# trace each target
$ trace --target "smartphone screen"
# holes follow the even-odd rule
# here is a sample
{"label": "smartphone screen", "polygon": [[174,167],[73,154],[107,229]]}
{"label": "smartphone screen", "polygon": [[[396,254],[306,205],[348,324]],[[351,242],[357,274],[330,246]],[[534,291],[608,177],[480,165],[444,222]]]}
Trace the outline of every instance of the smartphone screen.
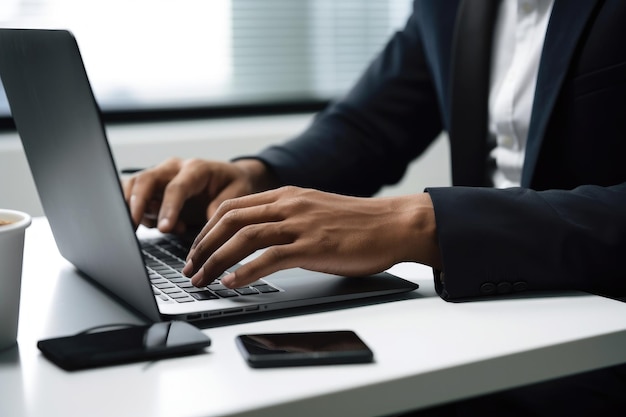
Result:
{"label": "smartphone screen", "polygon": [[37,346],[48,359],[65,369],[72,370],[128,362],[161,358],[192,353],[201,350],[210,345],[210,338],[195,327],[188,323],[180,321],[171,321],[142,326],[135,326],[121,329],[89,333],[81,333],[77,335],[44,340],[39,341]]}
{"label": "smartphone screen", "polygon": [[256,334],[241,335],[236,338],[237,346],[249,365],[253,367],[268,367],[358,363],[373,362],[373,353],[367,345],[352,331],[337,331],[288,333]]}

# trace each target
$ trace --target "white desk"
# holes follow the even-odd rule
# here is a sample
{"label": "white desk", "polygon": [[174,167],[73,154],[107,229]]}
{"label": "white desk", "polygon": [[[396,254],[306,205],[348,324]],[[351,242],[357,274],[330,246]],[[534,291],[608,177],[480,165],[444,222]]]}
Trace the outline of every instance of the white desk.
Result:
{"label": "white desk", "polygon": [[[59,369],[42,357],[36,347],[37,339],[72,334],[96,325],[123,322],[139,323],[140,319],[80,277],[59,254],[45,218],[37,218],[27,231],[18,347],[0,353],[0,416],[117,416],[314,416],[327,415],[356,416],[383,415],[622,362],[626,362],[626,304],[597,296],[575,293],[544,297],[463,303],[445,303],[434,294],[430,269],[402,264],[392,270],[419,283],[418,297],[406,300],[205,329],[213,342],[206,354],[151,363],[141,363],[70,373]],[[318,330],[354,329],[375,352],[375,364],[255,370],[245,364],[235,346],[234,337],[239,333]]]}

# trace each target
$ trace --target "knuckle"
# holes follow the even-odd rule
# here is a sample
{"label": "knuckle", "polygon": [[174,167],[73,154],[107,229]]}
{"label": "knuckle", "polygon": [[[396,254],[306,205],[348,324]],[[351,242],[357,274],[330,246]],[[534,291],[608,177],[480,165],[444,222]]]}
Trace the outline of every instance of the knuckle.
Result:
{"label": "knuckle", "polygon": [[143,172],[148,173],[163,173],[163,172],[167,173],[176,171],[180,168],[181,164],[181,159],[177,157],[171,157],[154,166],[143,171]]}
{"label": "knuckle", "polygon": [[241,213],[239,209],[231,209],[233,210],[228,210],[223,216],[221,220],[226,226],[234,226],[238,224],[241,216]]}
{"label": "knuckle", "polygon": [[233,199],[229,199],[222,201],[219,206],[217,212],[223,215],[232,211],[235,207],[235,203]]}
{"label": "knuckle", "polygon": [[147,170],[138,173],[132,176],[128,181],[133,186],[135,187],[139,187],[145,184],[151,178],[148,171]]}
{"label": "knuckle", "polygon": [[175,179],[173,179],[173,180],[167,183],[165,187],[166,192],[179,192],[184,190],[184,188],[183,184],[179,181]]}
{"label": "knuckle", "polygon": [[164,162],[163,165],[168,166],[180,166],[182,159],[178,157],[169,157],[171,158],[167,158]]}
{"label": "knuckle", "polygon": [[295,191],[296,187],[292,185],[286,185],[282,187],[281,186],[281,190],[286,193],[292,193]]}
{"label": "knuckle", "polygon": [[182,166],[186,168],[195,169],[199,166],[202,165],[203,161],[199,158],[190,158],[183,161],[182,162]]}
{"label": "knuckle", "polygon": [[300,196],[295,196],[285,201],[285,209],[292,213],[302,213],[306,207],[309,204],[309,200],[307,198]]}
{"label": "knuckle", "polygon": [[288,242],[290,243],[298,239],[300,232],[293,226],[284,222],[279,222],[271,225],[271,232],[279,242]]}
{"label": "knuckle", "polygon": [[282,194],[286,196],[291,197],[298,195],[302,189],[299,187],[291,185],[287,185],[280,188],[281,195]]}
{"label": "knuckle", "polygon": [[239,233],[240,233],[241,238],[242,238],[246,241],[255,241],[259,239],[262,235],[262,229],[263,228],[258,225],[250,225],[241,229]]}
{"label": "knuckle", "polygon": [[284,246],[272,246],[266,250],[265,255],[268,260],[272,263],[276,265],[282,265],[289,257],[289,253]]}

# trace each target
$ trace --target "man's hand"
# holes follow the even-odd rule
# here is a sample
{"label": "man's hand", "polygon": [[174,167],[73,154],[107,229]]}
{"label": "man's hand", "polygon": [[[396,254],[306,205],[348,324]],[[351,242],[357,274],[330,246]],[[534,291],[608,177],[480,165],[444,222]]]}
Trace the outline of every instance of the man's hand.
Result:
{"label": "man's hand", "polygon": [[190,226],[201,227],[223,201],[273,187],[273,178],[263,163],[256,160],[242,160],[232,163],[209,161],[198,159],[185,160],[172,158],[154,167],[141,171],[124,182],[123,186],[125,198],[129,204],[132,218],[135,225],[143,224],[149,227],[158,227],[160,231],[166,233],[175,232],[182,233]]}
{"label": "man's hand", "polygon": [[433,206],[428,194],[388,198],[358,198],[293,187],[283,188],[229,200],[223,202],[195,240],[183,271],[197,287],[207,285],[229,268],[257,250],[267,248],[261,255],[222,279],[224,285],[232,288],[245,285],[279,270],[295,267],[346,276],[357,276],[381,272],[401,261],[414,261],[434,266],[440,265]]}

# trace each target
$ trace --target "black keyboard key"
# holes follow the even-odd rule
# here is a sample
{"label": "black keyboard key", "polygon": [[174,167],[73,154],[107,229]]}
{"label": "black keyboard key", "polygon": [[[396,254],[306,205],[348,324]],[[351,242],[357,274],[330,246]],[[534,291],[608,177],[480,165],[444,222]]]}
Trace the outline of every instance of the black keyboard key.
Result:
{"label": "black keyboard key", "polygon": [[169,294],[170,297],[177,300],[178,299],[190,298],[188,294],[182,291],[179,293]]}
{"label": "black keyboard key", "polygon": [[[168,293],[172,298],[179,302],[190,302],[196,300],[203,300],[234,297],[263,293],[279,292],[280,291],[262,280],[258,280],[247,287],[243,287],[232,290],[219,283],[219,278],[205,288],[195,288],[189,278],[180,273],[185,264],[185,259],[188,253],[188,247],[186,243],[181,243],[172,236],[168,235],[162,238],[154,239],[148,242],[142,242],[145,260],[151,282],[164,293]],[[241,263],[227,269],[224,275],[239,268]],[[162,294],[157,295],[165,299],[166,295]]]}
{"label": "black keyboard key", "polygon": [[206,287],[213,291],[227,290],[228,288],[221,284],[217,283],[218,284],[211,284]]}
{"label": "black keyboard key", "polygon": [[174,270],[169,270],[161,273],[162,276],[168,279],[175,278],[179,278],[184,276],[179,272]]}
{"label": "black keyboard key", "polygon": [[161,247],[176,257],[180,259],[186,259],[186,257],[188,253],[188,251],[184,250],[184,249],[169,243],[167,243],[161,246]]}
{"label": "black keyboard key", "polygon": [[190,279],[182,275],[177,277],[172,278],[168,278],[169,281],[178,285],[183,284],[190,283],[191,281]]}
{"label": "black keyboard key", "polygon": [[216,291],[216,294],[223,298],[237,297],[238,295],[239,294],[235,291],[230,289],[226,289],[224,290],[220,290]]}
{"label": "black keyboard key", "polygon": [[247,295],[258,294],[259,292],[253,288],[249,287],[241,287],[243,288],[239,288],[235,289],[236,292],[242,295]]}
{"label": "black keyboard key", "polygon": [[189,287],[183,288],[186,292],[191,293],[199,292],[203,291],[207,291],[207,289],[206,288],[202,288],[196,287],[192,285],[193,286]]}
{"label": "black keyboard key", "polygon": [[173,294],[183,293],[183,290],[177,287],[173,287],[175,288],[168,288],[163,290],[163,293],[167,294],[171,296]]}
{"label": "black keyboard key", "polygon": [[278,292],[279,290],[275,288],[268,284],[263,284],[265,285],[260,285],[253,287],[257,290],[262,293],[267,293]]}
{"label": "black keyboard key", "polygon": [[169,282],[165,283],[162,283],[154,284],[154,286],[162,290],[165,289],[171,288],[175,288],[175,285]]}
{"label": "black keyboard key", "polygon": [[203,290],[205,291],[200,291],[192,293],[191,292],[191,296],[197,300],[203,300],[218,299],[218,297],[209,291]]}

